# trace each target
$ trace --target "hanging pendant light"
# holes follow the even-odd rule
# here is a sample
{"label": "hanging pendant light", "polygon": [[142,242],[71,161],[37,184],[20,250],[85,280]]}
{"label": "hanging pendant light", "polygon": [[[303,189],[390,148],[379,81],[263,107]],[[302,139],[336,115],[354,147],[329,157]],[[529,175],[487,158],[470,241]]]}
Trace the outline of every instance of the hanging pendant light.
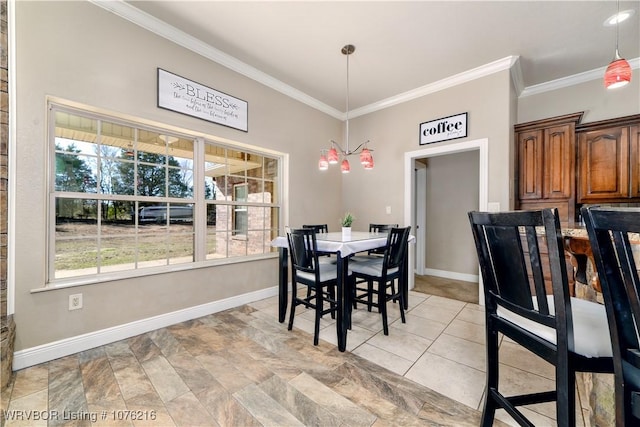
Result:
{"label": "hanging pendant light", "polygon": [[350,172],[350,165],[347,159],[346,158],[342,160],[341,167],[341,171],[344,175],[345,174]]}
{"label": "hanging pendant light", "polygon": [[350,173],[350,166],[347,156],[360,154],[360,162],[363,166],[365,170],[369,170],[373,169],[373,158],[371,154],[372,149],[367,148],[368,141],[361,144],[354,150],[349,150],[349,57],[355,50],[355,46],[348,44],[341,49],[342,54],[346,55],[347,59],[347,83],[346,88],[347,96],[346,101],[345,140],[345,150],[336,142],[331,139],[331,145],[325,158],[324,154],[326,150],[321,150],[321,156],[319,162],[319,170],[327,170],[326,163],[331,164],[338,164],[340,156],[342,156],[341,169],[342,173]]}
{"label": "hanging pendant light", "polygon": [[331,164],[337,164],[339,160],[339,156],[337,151],[335,147],[332,145],[328,153],[328,163]]}
{"label": "hanging pendant light", "polygon": [[324,153],[325,153],[324,149],[322,152],[321,150],[321,155],[319,160],[319,164],[318,166],[321,171],[327,170],[329,166],[329,163],[327,157]]}
{"label": "hanging pendant light", "polygon": [[[604,76],[604,84],[607,89],[612,89],[622,87],[628,84],[631,80],[632,71],[628,61],[620,56],[618,48],[619,30],[619,20],[616,20],[616,35],[615,54],[613,59],[606,69]],[[618,11],[617,15],[620,15],[619,6],[619,0],[617,6]]]}

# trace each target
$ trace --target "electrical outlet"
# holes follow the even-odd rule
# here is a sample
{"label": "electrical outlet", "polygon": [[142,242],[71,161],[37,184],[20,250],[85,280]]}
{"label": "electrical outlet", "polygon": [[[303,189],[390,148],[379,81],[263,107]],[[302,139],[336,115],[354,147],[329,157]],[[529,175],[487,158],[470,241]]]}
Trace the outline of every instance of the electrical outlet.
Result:
{"label": "electrical outlet", "polygon": [[69,296],[69,308],[68,306],[69,311],[81,309],[83,306],[83,295],[81,294],[74,294]]}

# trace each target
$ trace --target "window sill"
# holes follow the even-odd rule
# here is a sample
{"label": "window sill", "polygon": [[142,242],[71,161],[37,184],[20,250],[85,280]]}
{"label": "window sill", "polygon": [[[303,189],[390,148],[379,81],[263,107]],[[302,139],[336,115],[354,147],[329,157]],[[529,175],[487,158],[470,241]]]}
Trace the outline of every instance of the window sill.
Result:
{"label": "window sill", "polygon": [[106,274],[55,280],[50,282],[43,287],[30,290],[31,294],[87,285],[100,284],[121,280],[136,279],[134,278],[156,275],[207,268],[225,265],[229,265],[278,258],[278,252],[272,252],[267,254],[253,255],[240,258],[229,258],[203,261],[186,264],[181,264],[143,269],[131,271],[108,273]]}

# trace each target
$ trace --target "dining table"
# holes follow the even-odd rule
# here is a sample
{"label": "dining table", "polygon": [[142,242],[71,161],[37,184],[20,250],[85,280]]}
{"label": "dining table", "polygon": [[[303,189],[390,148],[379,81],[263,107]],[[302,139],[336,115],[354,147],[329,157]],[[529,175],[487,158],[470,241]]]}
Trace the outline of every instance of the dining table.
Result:
{"label": "dining table", "polygon": [[[376,232],[354,231],[346,235],[341,232],[316,233],[317,250],[321,252],[336,254],[337,282],[336,296],[338,305],[338,311],[336,317],[337,338],[339,351],[344,352],[346,348],[347,331],[351,326],[352,293],[353,289],[348,281],[349,261],[354,254],[384,247],[387,242],[388,233],[384,232],[380,233]],[[272,247],[277,247],[279,251],[279,282],[278,317],[280,324],[285,321],[288,302],[288,274],[289,268],[287,236],[277,236],[271,243]],[[405,296],[408,295],[408,251],[405,251],[405,258],[404,267],[400,274],[399,285],[402,289]],[[408,309],[408,299],[404,297],[404,308]],[[415,236],[409,236],[409,242],[415,240]]]}

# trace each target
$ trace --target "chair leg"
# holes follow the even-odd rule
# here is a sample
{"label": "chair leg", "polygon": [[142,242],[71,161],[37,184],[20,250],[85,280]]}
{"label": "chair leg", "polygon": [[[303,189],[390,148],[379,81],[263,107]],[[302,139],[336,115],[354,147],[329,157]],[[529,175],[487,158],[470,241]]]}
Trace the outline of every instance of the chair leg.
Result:
{"label": "chair leg", "polygon": [[[399,306],[401,318],[402,323],[406,323],[405,313],[404,308],[404,297],[405,299],[404,293],[400,292],[398,295]],[[392,281],[392,292],[394,287],[394,286]],[[393,300],[395,304],[396,298],[393,299]],[[395,295],[395,292],[392,294]]]}
{"label": "chair leg", "polygon": [[373,285],[373,280],[369,279],[367,283],[368,295],[367,304],[368,312],[372,312],[373,300],[373,292],[374,294]]}
{"label": "chair leg", "polygon": [[297,286],[295,282],[293,282],[292,285],[292,295],[290,309],[290,314],[288,326],[288,330],[292,330],[294,320],[295,312],[297,304],[296,305],[297,293]]}
{"label": "chair leg", "polygon": [[314,340],[314,345],[318,345],[319,339],[319,330],[320,322],[322,315],[323,305],[324,303],[322,289],[316,288],[315,296],[315,317]]}
{"label": "chair leg", "polygon": [[378,290],[377,294],[378,298],[378,307],[382,317],[383,325],[383,331],[384,335],[389,335],[388,322],[387,314],[386,293],[386,284],[379,282],[378,285]]}
{"label": "chair leg", "polygon": [[556,369],[556,418],[559,426],[575,426],[575,372],[567,366],[570,362],[565,360],[557,362]]}
{"label": "chair leg", "polygon": [[486,319],[487,335],[486,343],[487,359],[487,387],[485,391],[485,402],[482,417],[481,426],[486,427],[491,427],[494,421],[495,413],[497,406],[492,394],[493,390],[498,391],[498,367],[499,363],[498,354],[498,332],[492,328],[491,319]]}

